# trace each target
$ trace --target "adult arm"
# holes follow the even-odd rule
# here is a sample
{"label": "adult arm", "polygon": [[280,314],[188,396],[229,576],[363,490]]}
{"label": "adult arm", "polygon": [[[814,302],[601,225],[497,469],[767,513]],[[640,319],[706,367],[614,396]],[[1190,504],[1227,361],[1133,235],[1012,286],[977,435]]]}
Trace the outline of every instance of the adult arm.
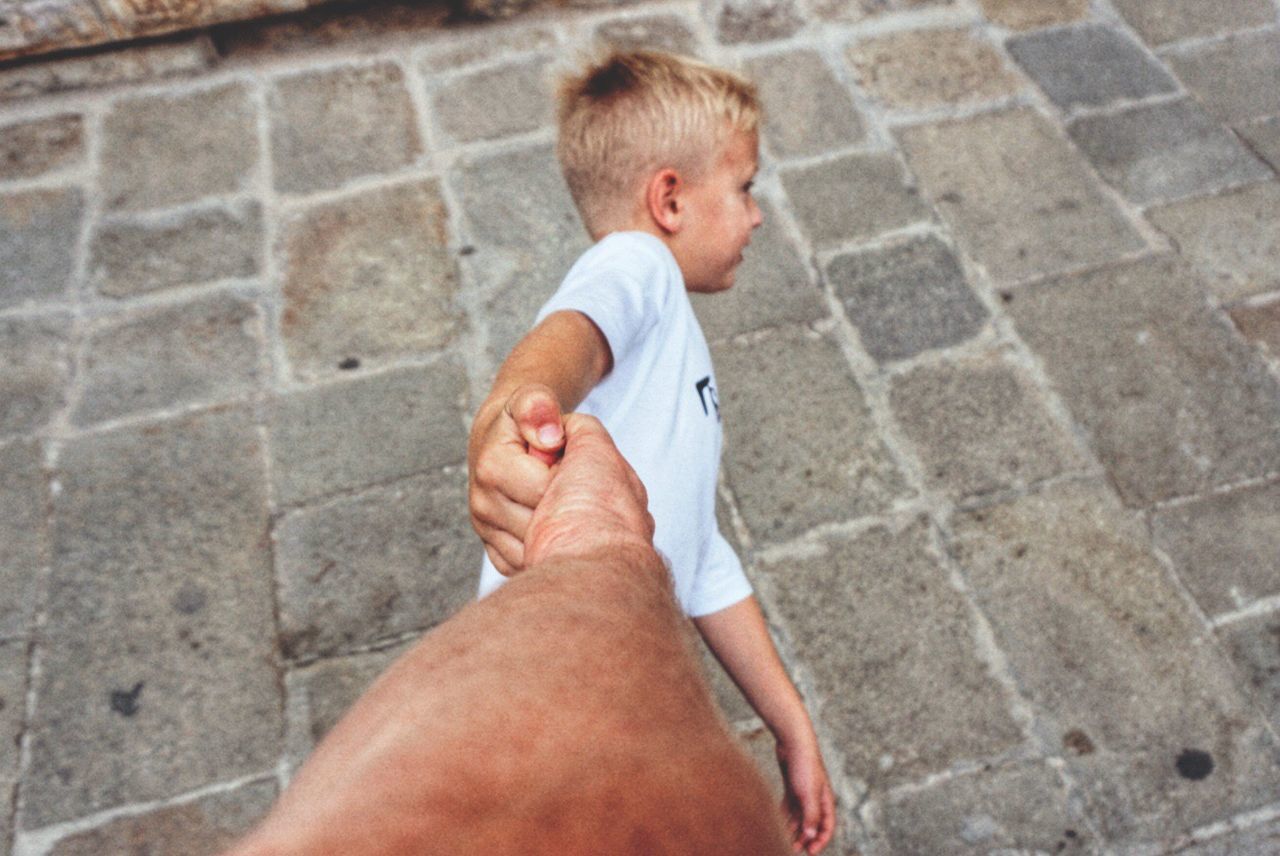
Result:
{"label": "adult arm", "polygon": [[434,630],[383,674],[317,748],[261,827],[232,852],[233,856],[275,856],[340,853],[350,856],[404,856],[423,853],[550,854],[782,854],[788,849],[766,787],[752,763],[724,730],[690,647],[688,629],[675,602],[668,573],[651,546],[652,520],[645,509],[644,489],[595,419],[571,414],[565,421],[566,452],[529,527],[529,569],[487,598],[469,606]]}

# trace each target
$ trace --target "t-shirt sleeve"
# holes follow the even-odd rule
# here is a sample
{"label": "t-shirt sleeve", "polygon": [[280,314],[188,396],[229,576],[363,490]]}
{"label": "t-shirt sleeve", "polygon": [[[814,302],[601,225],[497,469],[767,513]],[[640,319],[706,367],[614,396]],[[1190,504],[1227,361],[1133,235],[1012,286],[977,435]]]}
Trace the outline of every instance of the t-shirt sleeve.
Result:
{"label": "t-shirt sleeve", "polygon": [[713,534],[704,560],[696,573],[692,590],[686,608],[687,615],[694,618],[714,613],[737,603],[752,594],[753,589],[745,574],[737,555],[717,529]]}
{"label": "t-shirt sleeve", "polygon": [[620,236],[596,247],[573,268],[558,290],[539,312],[538,321],[557,311],[573,310],[583,313],[595,323],[607,340],[615,363],[619,362],[654,328],[660,316],[667,284],[661,268],[661,260],[644,244]]}

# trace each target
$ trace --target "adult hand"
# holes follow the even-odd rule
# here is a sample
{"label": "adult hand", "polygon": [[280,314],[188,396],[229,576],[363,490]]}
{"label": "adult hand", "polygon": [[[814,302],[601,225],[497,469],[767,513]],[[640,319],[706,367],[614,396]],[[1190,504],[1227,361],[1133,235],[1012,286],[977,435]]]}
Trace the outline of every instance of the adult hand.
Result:
{"label": "adult hand", "polygon": [[618,451],[607,431],[596,418],[582,414],[569,414],[564,421],[566,439],[563,459],[553,468],[550,483],[530,519],[524,545],[526,564],[535,565],[547,560],[590,556],[601,550],[617,550],[632,547],[651,549],[655,523],[647,508],[647,494],[640,479]]}

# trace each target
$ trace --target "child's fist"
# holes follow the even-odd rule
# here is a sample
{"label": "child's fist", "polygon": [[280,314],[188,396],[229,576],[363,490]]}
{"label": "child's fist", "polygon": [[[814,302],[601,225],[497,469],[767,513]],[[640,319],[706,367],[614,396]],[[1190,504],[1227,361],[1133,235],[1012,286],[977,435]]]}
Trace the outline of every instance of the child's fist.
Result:
{"label": "child's fist", "polygon": [[509,577],[524,568],[523,544],[533,510],[538,504],[550,481],[550,467],[556,461],[564,446],[563,420],[557,399],[549,388],[538,384],[527,384],[516,388],[507,398],[492,398],[482,406],[473,425],[468,450],[469,478],[469,502],[473,527],[484,543],[487,554],[499,572]]}

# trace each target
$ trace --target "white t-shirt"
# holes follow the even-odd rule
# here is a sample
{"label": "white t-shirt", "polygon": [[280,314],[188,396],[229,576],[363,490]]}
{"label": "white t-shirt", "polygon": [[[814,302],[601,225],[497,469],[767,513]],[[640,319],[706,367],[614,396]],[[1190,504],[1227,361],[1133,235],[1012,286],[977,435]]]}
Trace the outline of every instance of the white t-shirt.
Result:
{"label": "white t-shirt", "polygon": [[[611,371],[589,394],[576,410],[598,417],[645,486],[655,524],[654,545],[667,560],[673,574],[676,597],[687,615],[695,617],[717,612],[749,596],[753,592],[737,557],[716,527],[715,498],[722,437],[716,388],[709,350],[690,303],[678,265],[666,245],[656,237],[639,231],[610,234],[582,255],[538,316],[538,322],[555,311],[574,310],[585,314],[599,327],[609,344],[614,362]],[[485,556],[482,569],[479,596],[487,595],[505,580]]]}

